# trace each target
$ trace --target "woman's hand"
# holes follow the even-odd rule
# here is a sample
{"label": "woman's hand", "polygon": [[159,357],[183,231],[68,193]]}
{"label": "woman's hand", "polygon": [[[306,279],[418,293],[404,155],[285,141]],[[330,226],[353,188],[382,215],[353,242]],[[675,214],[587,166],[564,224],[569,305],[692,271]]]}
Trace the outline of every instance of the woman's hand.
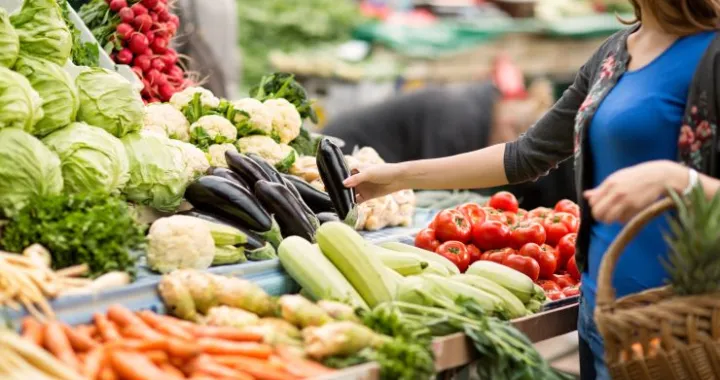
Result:
{"label": "woman's hand", "polygon": [[349,188],[355,188],[358,202],[364,202],[374,198],[384,196],[403,189],[401,178],[403,173],[402,164],[380,164],[378,165],[372,165],[362,168],[344,181],[344,185]]}
{"label": "woman's hand", "polygon": [[687,186],[688,176],[688,168],[670,161],[652,161],[617,171],[607,178],[597,188],[585,191],[584,195],[590,205],[593,217],[600,222],[609,223],[619,221],[624,223],[628,221],[638,213],[660,198],[670,188],[680,192]]}

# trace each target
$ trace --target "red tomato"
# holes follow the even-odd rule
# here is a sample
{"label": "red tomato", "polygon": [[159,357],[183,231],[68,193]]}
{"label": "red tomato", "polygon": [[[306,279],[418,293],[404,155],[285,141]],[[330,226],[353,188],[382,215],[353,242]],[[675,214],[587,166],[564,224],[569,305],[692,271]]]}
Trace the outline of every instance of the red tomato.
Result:
{"label": "red tomato", "polygon": [[527,216],[528,212],[527,210],[520,208],[522,209],[518,209],[517,213],[516,213],[518,220],[525,220]]}
{"label": "red tomato", "polygon": [[514,269],[530,277],[533,282],[537,281],[540,273],[540,267],[538,263],[533,259],[529,257],[523,256],[516,254],[509,254],[505,259],[502,264]]}
{"label": "red tomato", "polygon": [[546,291],[545,294],[548,299],[552,301],[555,301],[566,298],[564,294],[560,291],[558,290],[553,290],[549,291]]}
{"label": "red tomato", "polygon": [[436,252],[442,256],[446,258],[455,264],[461,272],[465,272],[469,264],[470,258],[465,244],[459,241],[447,241],[439,246]]}
{"label": "red tomato", "polygon": [[570,200],[564,199],[557,202],[554,208],[554,211],[559,212],[563,212],[568,213],[576,217],[576,218],[580,218],[580,210],[578,205]]}
{"label": "red tomato", "polygon": [[567,271],[571,278],[576,281],[580,281],[581,277],[581,275],[577,267],[576,263],[575,256],[573,256],[568,260],[567,265]]}
{"label": "red tomato", "polygon": [[562,237],[559,241],[557,245],[556,250],[558,254],[558,269],[562,269],[566,267],[568,260],[575,255],[576,247],[576,243],[577,233],[571,233]]}
{"label": "red tomato", "polygon": [[466,243],[470,241],[472,228],[470,223],[466,217],[459,211],[455,210],[443,210],[435,217],[435,230],[436,236],[441,242],[450,241],[459,241]]}
{"label": "red tomato", "polygon": [[503,215],[505,219],[505,223],[509,225],[509,226],[513,226],[517,224],[521,219],[518,216],[518,215],[513,212],[507,211],[506,211],[501,214]]}
{"label": "red tomato", "polygon": [[476,246],[472,244],[469,244],[466,246],[469,257],[469,263],[471,264],[477,261],[481,260],[482,252]]}
{"label": "red tomato", "polygon": [[416,235],[414,243],[416,247],[435,252],[441,243],[437,240],[435,230],[431,228],[427,228],[418,232],[418,234]]}
{"label": "red tomato", "polygon": [[552,253],[555,256],[556,260],[559,258],[559,255],[554,247],[547,244],[542,244],[541,247],[541,249]]}
{"label": "red tomato", "polygon": [[546,234],[544,229],[541,224],[532,222],[522,222],[512,228],[509,240],[509,246],[513,248],[518,249],[528,243],[534,243],[540,245],[544,243],[546,238]]}
{"label": "red tomato", "polygon": [[578,296],[580,293],[579,287],[577,286],[570,286],[572,287],[568,287],[562,290],[563,295],[566,297],[571,297]]}
{"label": "red tomato", "polygon": [[545,245],[540,246],[540,245],[533,243],[527,243],[520,249],[518,253],[523,256],[529,257],[535,260],[538,264],[540,268],[540,272],[539,277],[542,278],[547,279],[551,278],[555,271],[557,266],[557,258],[552,247]]}
{"label": "red tomato", "polygon": [[559,291],[563,290],[558,286],[558,284],[551,280],[544,280],[540,279],[542,280],[538,280],[537,284],[547,293],[549,291]]}
{"label": "red tomato", "polygon": [[509,255],[518,253],[516,251],[510,248],[502,248],[504,249],[499,249],[487,251],[482,255],[487,255],[486,260],[495,262],[501,265],[503,262]]}
{"label": "red tomato", "polygon": [[[550,214],[544,221],[543,226],[546,232],[546,243],[550,245],[556,246],[561,238],[568,234],[577,231],[572,231],[564,221],[568,218],[574,218],[572,215],[565,213]],[[573,221],[567,221],[571,223]]]}
{"label": "red tomato", "polygon": [[575,281],[572,278],[572,277],[566,274],[557,274],[553,275],[552,279],[560,288],[564,288],[566,287],[575,285]]}
{"label": "red tomato", "polygon": [[553,210],[545,207],[538,207],[528,212],[526,216],[526,219],[539,218],[543,219],[543,220],[553,212]]}
{"label": "red tomato", "polygon": [[506,224],[496,221],[486,221],[473,230],[473,243],[482,250],[487,250],[503,248],[507,246],[507,242],[510,235],[510,229]]}
{"label": "red tomato", "polygon": [[480,259],[478,260],[483,261],[488,261],[489,259],[489,254],[487,252],[480,254]]}
{"label": "red tomato", "polygon": [[470,220],[471,225],[480,224],[486,220],[486,213],[480,205],[476,203],[466,203],[455,208],[468,218],[469,222]]}
{"label": "red tomato", "polygon": [[436,218],[432,218],[434,219],[428,224],[427,228],[435,229],[436,225]]}
{"label": "red tomato", "polygon": [[577,233],[579,228],[579,219],[571,214],[564,212],[554,212],[554,216],[559,219],[561,223],[565,224],[567,226],[571,233]]}
{"label": "red tomato", "polygon": [[492,220],[501,222],[505,223],[507,219],[506,218],[502,211],[497,210],[491,207],[484,207],[482,208],[485,213],[486,217],[486,221]]}
{"label": "red tomato", "polygon": [[519,207],[518,206],[518,202],[516,198],[512,193],[505,191],[501,191],[491,196],[488,203],[490,207],[504,211],[517,212]]}

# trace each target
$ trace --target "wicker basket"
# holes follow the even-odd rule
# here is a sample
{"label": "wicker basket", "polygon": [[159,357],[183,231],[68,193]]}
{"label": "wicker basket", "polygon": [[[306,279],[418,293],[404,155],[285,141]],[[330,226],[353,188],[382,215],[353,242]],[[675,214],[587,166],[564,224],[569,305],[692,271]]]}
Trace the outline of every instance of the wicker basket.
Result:
{"label": "wicker basket", "polygon": [[655,288],[616,300],[611,281],[615,266],[625,247],[647,222],[675,206],[669,197],[654,204],[637,216],[624,228],[603,258],[599,273],[597,303],[595,318],[599,330],[605,341],[605,359],[613,380],[713,380],[720,379],[720,293],[690,296],[676,296],[670,286]]}

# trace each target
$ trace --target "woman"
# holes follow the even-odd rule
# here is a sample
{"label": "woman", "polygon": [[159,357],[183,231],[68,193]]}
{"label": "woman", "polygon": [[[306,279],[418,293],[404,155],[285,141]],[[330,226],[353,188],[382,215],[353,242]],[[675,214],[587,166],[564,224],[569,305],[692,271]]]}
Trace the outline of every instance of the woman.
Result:
{"label": "woman", "polygon": [[[703,185],[707,194],[714,194],[720,186],[720,157],[716,124],[720,109],[720,39],[716,34],[720,13],[720,2],[713,0],[631,0],[634,7],[637,24],[610,37],[579,71],[574,82],[547,114],[524,135],[515,141],[464,154],[444,158],[383,165],[367,168],[346,180],[346,186],[356,187],[359,199],[364,200],[401,189],[484,188],[531,180],[545,174],[560,162],[574,155],[576,186],[582,212],[582,222],[578,237],[577,263],[583,272],[581,305],[578,326],[580,339],[581,375],[583,379],[609,379],[603,360],[603,343],[593,319],[598,270],[602,256],[627,220],[662,196],[668,187],[684,194],[696,185]],[[661,234],[666,228],[665,218],[659,218],[644,229],[627,247],[614,274],[613,285],[619,297],[662,285],[666,276],[659,255],[668,251]]]}

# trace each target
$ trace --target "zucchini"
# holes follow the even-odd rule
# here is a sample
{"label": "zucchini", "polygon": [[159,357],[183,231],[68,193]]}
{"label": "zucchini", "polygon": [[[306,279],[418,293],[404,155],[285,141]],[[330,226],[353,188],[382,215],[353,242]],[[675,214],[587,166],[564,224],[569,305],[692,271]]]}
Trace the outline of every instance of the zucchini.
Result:
{"label": "zucchini", "polygon": [[276,183],[261,180],[255,183],[255,195],[262,205],[274,215],[284,237],[295,236],[299,236],[308,240],[313,241],[316,228],[298,201],[284,185]]}
{"label": "zucchini", "polygon": [[415,275],[421,273],[428,267],[428,263],[419,259],[417,256],[411,254],[389,250],[378,246],[368,245],[371,249],[381,260],[384,265],[403,276]]}
{"label": "zucchini", "polygon": [[312,300],[332,300],[341,302],[367,310],[368,306],[360,295],[340,272],[323,254],[318,247],[299,237],[293,236],[286,239],[281,243],[278,249],[278,256],[283,267],[288,273],[302,288],[303,292],[307,293]]}
{"label": "zucchini", "polygon": [[320,226],[316,234],[317,242],[322,252],[352,285],[371,308],[381,303],[391,301],[393,298],[396,285],[385,271],[389,272],[377,256],[372,253],[363,238],[351,227],[341,222],[330,222]]}
{"label": "zucchini", "polygon": [[249,190],[248,184],[237,174],[231,170],[226,168],[220,167],[212,167],[208,170],[208,174],[211,175],[216,176],[227,179]]}
{"label": "zucchini", "polygon": [[294,185],[294,186],[298,191],[301,197],[304,201],[315,213],[330,212],[334,212],[334,207],[329,195],[325,192],[319,190],[314,187],[302,179],[296,176],[284,174],[283,178]]}
{"label": "zucchini", "polygon": [[272,181],[272,179],[259,165],[247,156],[243,154],[229,150],[225,152],[226,161],[231,170],[239,175],[248,185],[248,189],[253,189],[256,182],[260,180]]}
{"label": "zucchini", "polygon": [[216,246],[233,246],[248,243],[247,235],[238,229],[221,223],[210,222],[201,218],[197,218],[207,225],[210,230],[213,239]]}
{"label": "zucchini", "polygon": [[329,140],[325,138],[321,140],[316,157],[316,162],[323,183],[328,193],[334,208],[340,218],[347,224],[354,227],[357,221],[357,209],[355,199],[355,190],[347,187],[342,183],[351,175],[340,148]]}
{"label": "zucchini", "polygon": [[510,318],[518,318],[527,315],[527,310],[519,298],[509,291],[498,284],[492,281],[482,277],[468,274],[461,274],[449,277],[451,280],[458,281],[496,296],[504,303],[505,307],[508,311]]}
{"label": "zucchini", "polygon": [[226,179],[214,176],[204,176],[190,183],[185,192],[185,199],[193,205],[198,210],[220,216],[254,231],[267,241],[274,245],[278,245],[282,238],[277,224],[266,210],[261,207],[257,199],[246,189]]}
{"label": "zucchini", "polygon": [[487,312],[494,315],[505,317],[509,314],[502,300],[498,297],[485,291],[479,289],[461,282],[449,279],[445,277],[430,274],[420,275],[427,280],[432,282],[435,287],[446,297],[456,302],[464,298],[473,300]]}
{"label": "zucchini", "polygon": [[409,245],[397,242],[388,242],[380,244],[380,246],[391,250],[402,252],[412,253],[419,256],[423,260],[441,265],[447,269],[450,274],[459,274],[460,272],[456,265],[447,259],[433,252],[422,249]]}
{"label": "zucchini", "polygon": [[490,261],[477,261],[470,266],[466,272],[467,274],[479,276],[495,282],[511,292],[520,299],[520,302],[527,303],[532,299],[544,299],[544,294],[541,288],[535,288],[533,281],[529,277],[522,273],[506,266]]}
{"label": "zucchini", "polygon": [[222,265],[226,265],[242,263],[248,261],[244,253],[244,249],[241,247],[237,247],[230,245],[225,246],[216,246],[215,251],[215,255],[212,262],[212,266]]}

